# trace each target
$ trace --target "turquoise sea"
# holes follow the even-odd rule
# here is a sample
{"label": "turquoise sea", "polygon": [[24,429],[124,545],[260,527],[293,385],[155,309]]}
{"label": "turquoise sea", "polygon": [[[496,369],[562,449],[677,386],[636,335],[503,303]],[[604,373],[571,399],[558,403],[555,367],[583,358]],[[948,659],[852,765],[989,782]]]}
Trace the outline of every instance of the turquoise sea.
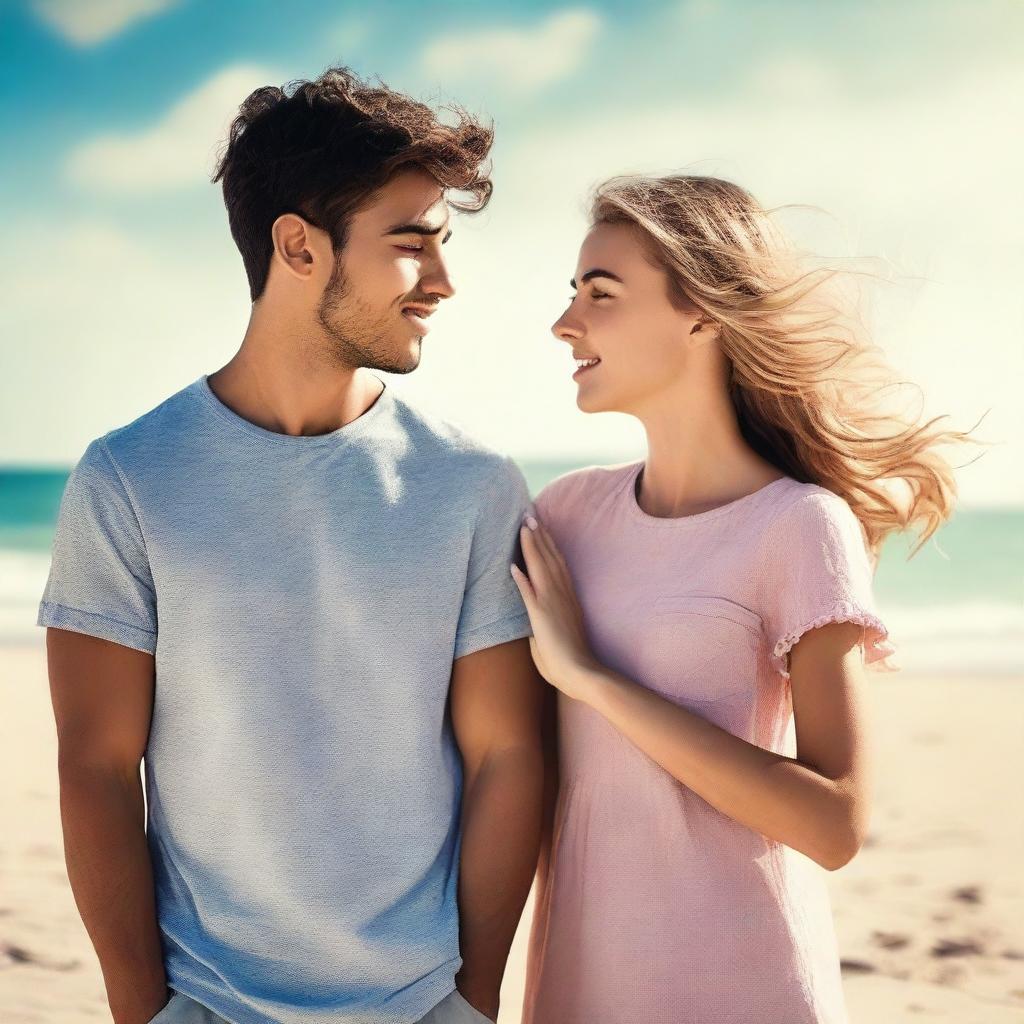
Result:
{"label": "turquoise sea", "polygon": [[[907,671],[1024,675],[1024,508],[964,508],[909,562],[910,539],[894,538],[885,548],[876,578],[876,595],[881,613],[900,652],[896,661]],[[43,631],[34,625],[36,608],[47,575],[52,534],[68,469],[0,469],[0,643],[41,642]],[[598,460],[519,461],[533,495],[551,479],[569,470]]]}

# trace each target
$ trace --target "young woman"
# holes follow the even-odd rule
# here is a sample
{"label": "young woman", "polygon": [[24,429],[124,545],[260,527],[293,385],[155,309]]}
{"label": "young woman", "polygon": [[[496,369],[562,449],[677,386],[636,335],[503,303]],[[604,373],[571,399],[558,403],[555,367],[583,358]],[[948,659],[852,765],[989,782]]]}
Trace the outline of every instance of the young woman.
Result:
{"label": "young woman", "polygon": [[878,377],[875,350],[823,297],[830,287],[826,270],[804,272],[761,208],[743,188],[711,177],[617,178],[598,188],[572,286],[576,294],[552,330],[583,362],[576,373],[579,409],[633,414],[646,430],[648,450],[644,461],[572,471],[543,488],[521,533],[526,573],[511,567],[531,617],[535,663],[556,692],[559,784],[548,822],[529,951],[524,1024],[837,1024],[845,1019],[836,942],[823,874],[854,857],[868,830],[871,759],[862,665],[884,666],[892,650],[871,598],[872,566],[886,534],[915,526],[926,539],[950,514],[955,491],[951,468],[936,448],[966,435],[883,415],[871,400]]}

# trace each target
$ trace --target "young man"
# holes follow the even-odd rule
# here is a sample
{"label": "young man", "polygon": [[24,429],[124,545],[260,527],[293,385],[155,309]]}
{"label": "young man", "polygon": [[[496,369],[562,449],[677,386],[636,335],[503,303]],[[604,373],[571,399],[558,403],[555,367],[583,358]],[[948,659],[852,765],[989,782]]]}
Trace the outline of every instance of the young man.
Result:
{"label": "young man", "polygon": [[[451,206],[472,211],[485,205],[492,185],[482,170],[492,133],[460,110],[458,124],[442,124],[430,109],[384,87],[370,88],[342,67],[289,90],[262,88],[243,103],[217,174],[254,299],[251,318],[238,354],[134,421],[91,442],[66,484],[39,621],[47,630],[68,873],[76,900],[99,957],[115,1024],[308,1024],[495,1020],[506,957],[533,877],[540,842],[543,772],[540,725],[544,686],[531,661],[529,621],[509,569],[530,495],[513,460],[407,403],[371,371],[414,371],[431,311],[454,293],[443,255]],[[146,812],[139,768],[144,756]]]}

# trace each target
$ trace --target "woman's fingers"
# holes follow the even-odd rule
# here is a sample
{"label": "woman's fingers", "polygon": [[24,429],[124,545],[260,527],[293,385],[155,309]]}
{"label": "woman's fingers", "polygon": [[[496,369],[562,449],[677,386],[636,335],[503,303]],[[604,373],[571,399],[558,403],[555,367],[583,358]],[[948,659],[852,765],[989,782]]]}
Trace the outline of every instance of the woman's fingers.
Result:
{"label": "woman's fingers", "polygon": [[536,520],[537,528],[534,534],[539,548],[544,554],[546,566],[550,579],[560,578],[563,586],[571,583],[571,577],[566,563],[556,545],[552,536],[543,523]]}
{"label": "woman's fingers", "polygon": [[546,586],[550,579],[550,571],[547,564],[547,556],[540,544],[535,532],[530,530],[525,524],[520,527],[520,537],[527,571],[535,593],[542,589]]}
{"label": "woman's fingers", "polygon": [[[566,562],[558,548],[549,530],[536,517],[528,517],[527,523],[521,528],[521,540],[528,571],[536,592],[550,585],[558,583],[563,589],[572,586],[572,579]],[[529,524],[531,518],[535,525],[536,529],[530,529]]]}
{"label": "woman's fingers", "polygon": [[539,525],[539,532],[543,538],[551,557],[564,569],[568,572],[568,566],[551,533],[543,523],[538,521]]}
{"label": "woman's fingers", "polygon": [[534,607],[535,593],[532,583],[525,573],[523,573],[515,563],[510,563],[510,569],[511,573],[526,606],[528,612],[532,612]]}
{"label": "woman's fingers", "polygon": [[533,516],[528,514],[525,518],[525,523],[530,534],[536,542],[538,549],[542,551],[546,558],[553,558],[553,554],[551,550],[551,546],[546,536],[542,524]]}

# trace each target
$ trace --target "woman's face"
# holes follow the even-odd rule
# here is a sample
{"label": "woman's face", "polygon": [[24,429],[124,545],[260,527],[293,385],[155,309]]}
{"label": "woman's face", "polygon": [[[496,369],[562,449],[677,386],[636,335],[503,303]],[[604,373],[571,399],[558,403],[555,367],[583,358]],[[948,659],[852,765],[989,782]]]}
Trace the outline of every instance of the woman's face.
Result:
{"label": "woman's face", "polygon": [[682,311],[669,300],[669,280],[665,271],[652,264],[644,251],[639,230],[628,224],[598,224],[589,231],[581,248],[572,287],[576,289],[568,307],[551,329],[556,337],[570,345],[576,358],[600,360],[594,365],[577,370],[573,376],[577,384],[577,406],[585,412],[618,411],[636,415],[654,409],[665,392],[678,393],[680,382],[701,372],[707,348],[708,326],[691,334],[700,317],[698,310]]}

